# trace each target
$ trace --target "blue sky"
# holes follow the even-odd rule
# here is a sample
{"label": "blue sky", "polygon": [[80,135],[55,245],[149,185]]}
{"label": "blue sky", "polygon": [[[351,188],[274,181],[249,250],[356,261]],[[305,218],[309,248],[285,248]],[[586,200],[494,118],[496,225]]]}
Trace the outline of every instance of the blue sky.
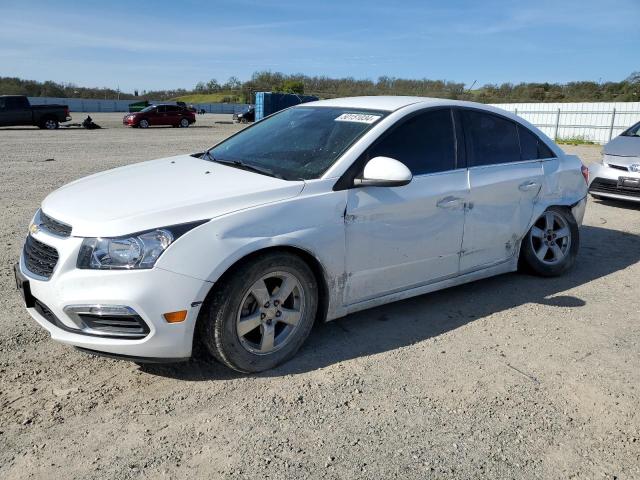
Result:
{"label": "blue sky", "polygon": [[210,1],[181,0],[148,2],[109,0],[56,1],[0,0],[0,75],[74,83],[85,86],[119,87],[124,91],[192,87],[199,81],[214,78],[224,82],[231,74],[247,80],[254,71],[261,70],[374,79],[382,75],[413,78],[446,79],[471,84],[531,81],[567,82],[573,80],[620,80],[640,68],[640,0],[511,0],[456,0],[391,2],[332,0],[310,2],[285,0],[271,2],[254,0]]}

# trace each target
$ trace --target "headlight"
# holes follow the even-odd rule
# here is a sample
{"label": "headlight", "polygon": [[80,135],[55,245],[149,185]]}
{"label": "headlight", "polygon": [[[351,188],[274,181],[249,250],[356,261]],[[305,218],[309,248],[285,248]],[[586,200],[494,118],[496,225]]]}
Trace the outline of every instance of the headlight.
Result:
{"label": "headlight", "polygon": [[77,268],[84,269],[149,269],[153,267],[158,259],[169,246],[174,241],[180,236],[195,227],[206,221],[200,221],[187,224],[157,229],[125,237],[109,238],[84,238],[77,259]]}

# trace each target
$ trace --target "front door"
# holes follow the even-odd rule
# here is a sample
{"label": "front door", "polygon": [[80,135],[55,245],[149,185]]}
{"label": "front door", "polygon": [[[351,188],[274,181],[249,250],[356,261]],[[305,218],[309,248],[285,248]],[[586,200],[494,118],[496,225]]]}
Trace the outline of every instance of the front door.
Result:
{"label": "front door", "polygon": [[347,305],[419,286],[457,274],[464,222],[464,207],[468,194],[467,172],[465,168],[457,168],[455,138],[451,109],[424,110],[398,123],[365,153],[367,159],[384,156],[399,160],[409,167],[414,176],[412,182],[402,187],[364,187],[351,189],[348,194],[345,219],[346,227],[346,252],[347,286],[344,300]]}

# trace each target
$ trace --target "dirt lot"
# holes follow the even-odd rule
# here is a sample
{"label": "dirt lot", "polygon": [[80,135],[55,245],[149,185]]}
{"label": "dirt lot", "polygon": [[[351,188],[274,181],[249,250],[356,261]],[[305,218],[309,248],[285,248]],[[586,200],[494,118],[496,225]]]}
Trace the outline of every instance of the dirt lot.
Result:
{"label": "dirt lot", "polygon": [[[13,284],[12,265],[17,260],[30,218],[48,192],[78,177],[116,166],[176,153],[197,151],[234,132],[238,126],[215,123],[229,117],[207,115],[190,129],[161,128],[144,131],[122,128],[119,114],[94,114],[94,120],[109,129],[94,131],[0,129],[0,217],[0,290],[0,478],[119,478],[497,478],[640,478],[640,208],[618,203],[589,202],[578,263],[568,275],[554,280],[511,274],[370,310],[316,328],[306,346],[294,360],[276,370],[256,376],[240,376],[215,363],[196,362],[170,367],[140,367],[134,364],[88,356],[50,340],[23,309]],[[587,161],[597,159],[600,147],[571,147]]]}

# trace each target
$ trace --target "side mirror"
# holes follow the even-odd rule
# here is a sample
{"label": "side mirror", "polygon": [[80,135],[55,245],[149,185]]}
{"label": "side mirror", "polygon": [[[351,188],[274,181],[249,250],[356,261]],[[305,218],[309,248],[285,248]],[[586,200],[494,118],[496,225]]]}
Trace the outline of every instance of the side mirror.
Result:
{"label": "side mirror", "polygon": [[363,172],[362,177],[354,179],[354,185],[359,186],[373,186],[390,187],[403,186],[409,184],[412,179],[412,173],[404,164],[399,161],[392,158],[379,156],[369,160],[365,166]]}

